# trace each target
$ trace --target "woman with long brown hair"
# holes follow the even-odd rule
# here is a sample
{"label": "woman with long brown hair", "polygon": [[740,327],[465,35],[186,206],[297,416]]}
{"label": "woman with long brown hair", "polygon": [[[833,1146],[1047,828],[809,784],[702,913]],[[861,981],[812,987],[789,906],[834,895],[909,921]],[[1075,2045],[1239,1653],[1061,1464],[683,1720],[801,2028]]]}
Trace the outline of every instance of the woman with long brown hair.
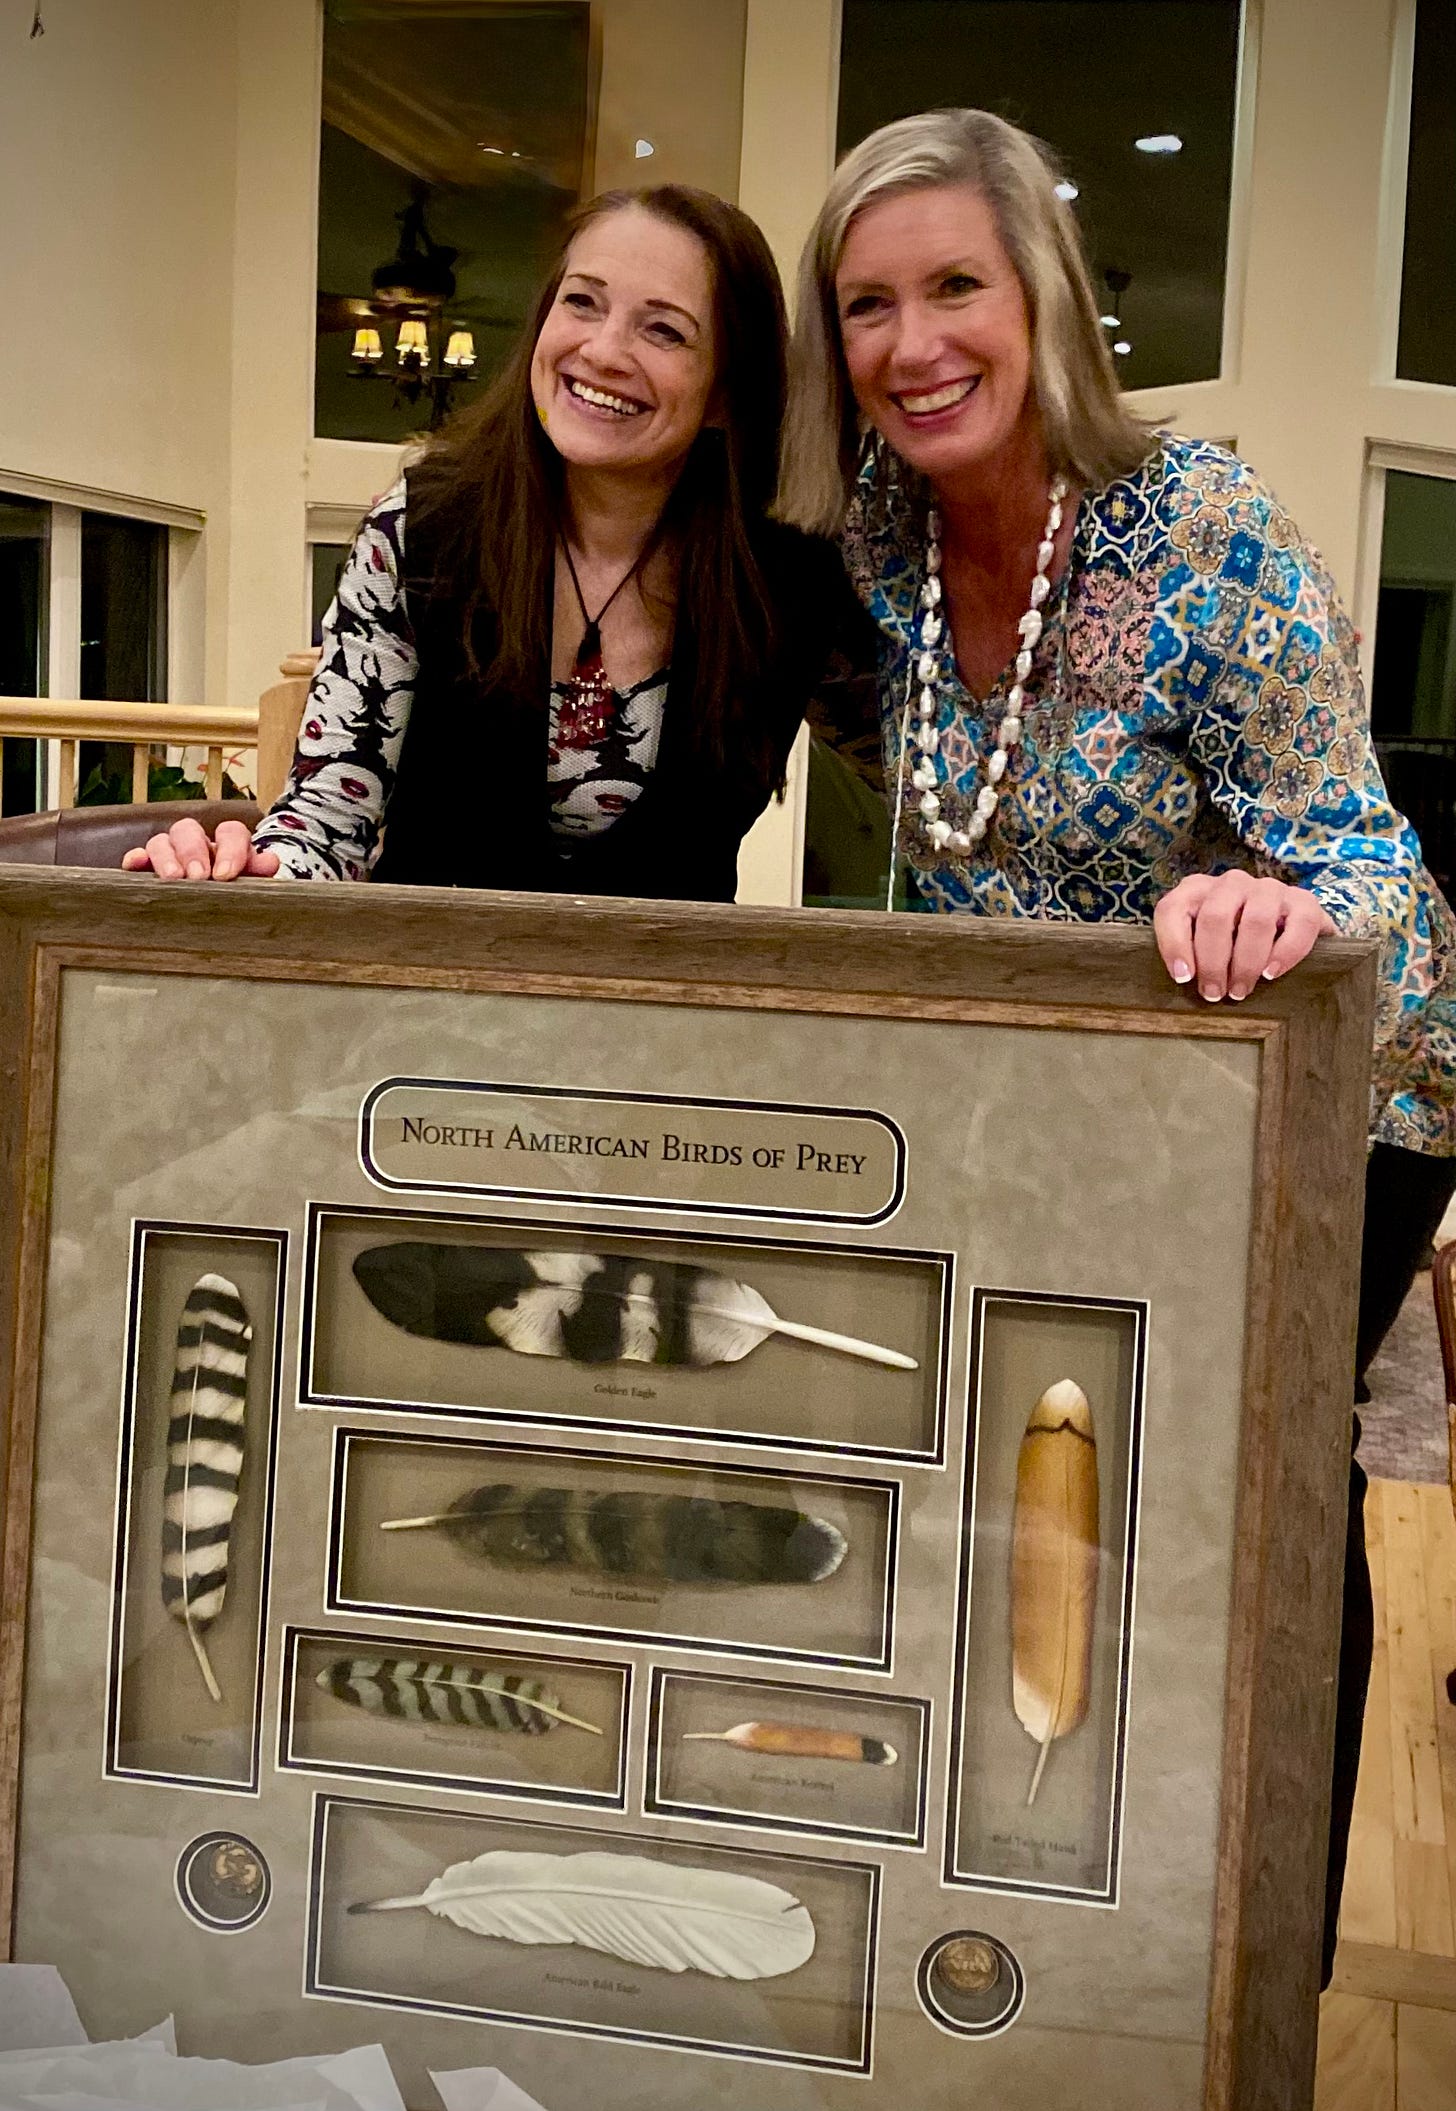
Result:
{"label": "woman with long brown hair", "polygon": [[833,546],[765,518],[774,491],[785,388],[785,316],[776,268],[758,227],[734,207],[703,191],[666,186],[605,194],[577,214],[518,351],[479,404],[455,420],[368,514],[340,579],[286,791],[253,833],[224,822],[213,841],[184,821],[123,861],[167,879],[288,875],[731,900],[739,842],[778,786],[807,700],[851,601]]}

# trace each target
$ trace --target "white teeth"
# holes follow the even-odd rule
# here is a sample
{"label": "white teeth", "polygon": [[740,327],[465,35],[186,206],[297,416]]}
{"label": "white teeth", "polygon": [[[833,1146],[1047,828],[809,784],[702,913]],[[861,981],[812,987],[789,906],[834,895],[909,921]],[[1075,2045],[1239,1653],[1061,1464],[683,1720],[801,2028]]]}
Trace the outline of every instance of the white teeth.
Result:
{"label": "white teeth", "polygon": [[979,376],[969,381],[959,381],[948,384],[937,390],[923,395],[902,395],[899,399],[903,409],[911,415],[922,415],[950,407],[970,394]]}
{"label": "white teeth", "polygon": [[580,399],[623,416],[634,416],[640,413],[643,406],[567,377],[565,383],[569,392]]}

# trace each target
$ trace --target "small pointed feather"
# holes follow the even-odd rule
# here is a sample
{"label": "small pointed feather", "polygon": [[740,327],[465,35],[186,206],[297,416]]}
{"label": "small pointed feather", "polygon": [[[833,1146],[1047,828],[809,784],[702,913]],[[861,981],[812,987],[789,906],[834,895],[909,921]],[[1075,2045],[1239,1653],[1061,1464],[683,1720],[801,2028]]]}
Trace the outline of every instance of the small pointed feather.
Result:
{"label": "small pointed feather", "polygon": [[683,1732],[683,1741],[719,1741],[752,1753],[887,1766],[898,1763],[896,1748],[880,1740],[857,1733],[774,1721],[748,1721],[719,1732]]}
{"label": "small pointed feather", "polygon": [[901,1368],[916,1369],[915,1359],[870,1343],[782,1320],[753,1286],[689,1264],[623,1255],[569,1251],[523,1252],[507,1248],[402,1242],[367,1249],[354,1258],[353,1271],[370,1302],[388,1321],[421,1337],[595,1364],[619,1361],[698,1368],[740,1361],[772,1334],[779,1331],[844,1353]]}
{"label": "small pointed feather", "polygon": [[349,1908],[353,1912],[424,1908],[470,1932],[523,1944],[577,1945],[632,1963],[672,1972],[696,1970],[715,1977],[743,1980],[783,1976],[799,1968],[814,1953],[815,1928],[807,1909],[787,1891],[754,1876],[597,1851],[565,1855],[494,1850],[449,1868],[417,1897],[366,1902]]}
{"label": "small pointed feather", "polygon": [[186,1299],[178,1332],[167,1440],[167,1467],[163,1492],[161,1592],[165,1610],[185,1628],[206,1687],[215,1701],[222,1696],[202,1637],[222,1611],[228,1579],[229,1543],[244,1461],[248,1350],[253,1332],[236,1286],[218,1274],[201,1275]]}
{"label": "small pointed feather", "polygon": [[564,1723],[602,1735],[600,1728],[564,1711],[556,1694],[542,1682],[505,1669],[467,1664],[446,1659],[354,1658],[337,1660],[319,1671],[315,1683],[336,1698],[372,1712],[425,1723],[444,1723],[495,1731],[543,1734]]}
{"label": "small pointed feather", "polygon": [[1100,1559],[1097,1449],[1090,1407],[1083,1390],[1069,1379],[1050,1386],[1031,1412],[1018,1457],[1011,1579],[1013,1702],[1017,1718],[1040,1749],[1027,1800],[1033,1803],[1052,1745],[1081,1726],[1089,1712]]}

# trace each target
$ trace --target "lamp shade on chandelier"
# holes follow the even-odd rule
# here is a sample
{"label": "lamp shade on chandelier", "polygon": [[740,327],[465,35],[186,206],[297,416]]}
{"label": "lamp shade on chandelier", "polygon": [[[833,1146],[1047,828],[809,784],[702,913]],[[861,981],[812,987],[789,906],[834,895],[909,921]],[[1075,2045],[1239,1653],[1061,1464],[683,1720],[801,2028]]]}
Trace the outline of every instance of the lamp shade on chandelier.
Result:
{"label": "lamp shade on chandelier", "polygon": [[[456,287],[453,267],[458,251],[434,242],[426,225],[424,199],[421,195],[399,213],[400,236],[396,254],[372,273],[372,296],[365,311],[377,319],[358,324],[353,335],[351,376],[368,380],[388,375],[397,405],[428,401],[430,427],[438,426],[449,413],[455,388],[471,380],[478,356],[471,330],[443,319],[446,305],[454,298]],[[392,366],[386,359],[384,339],[393,315],[400,316],[395,331]]]}

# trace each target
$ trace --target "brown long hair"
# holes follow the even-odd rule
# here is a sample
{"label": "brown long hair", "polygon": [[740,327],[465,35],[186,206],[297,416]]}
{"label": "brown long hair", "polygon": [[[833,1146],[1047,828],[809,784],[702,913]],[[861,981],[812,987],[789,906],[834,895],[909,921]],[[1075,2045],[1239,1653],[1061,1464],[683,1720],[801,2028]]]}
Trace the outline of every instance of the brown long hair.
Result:
{"label": "brown long hair", "polygon": [[[753,706],[776,644],[774,619],[754,537],[774,495],[786,386],[786,315],[778,270],[759,227],[736,207],[699,188],[665,185],[604,192],[575,213],[518,347],[480,401],[452,419],[411,471],[411,501],[426,510],[436,531],[435,587],[463,610],[465,654],[473,672],[543,703],[550,667],[551,579],[563,499],[563,463],[539,424],[529,382],[534,343],[557,296],[573,240],[593,220],[631,207],[682,228],[701,242],[710,261],[715,315],[716,386],[724,424],[699,432],[660,524],[679,555],[675,652],[687,638],[697,665],[691,735],[698,756],[715,766],[745,767],[765,792],[776,788],[763,714]],[[477,618],[494,617],[494,655],[480,663]]]}

